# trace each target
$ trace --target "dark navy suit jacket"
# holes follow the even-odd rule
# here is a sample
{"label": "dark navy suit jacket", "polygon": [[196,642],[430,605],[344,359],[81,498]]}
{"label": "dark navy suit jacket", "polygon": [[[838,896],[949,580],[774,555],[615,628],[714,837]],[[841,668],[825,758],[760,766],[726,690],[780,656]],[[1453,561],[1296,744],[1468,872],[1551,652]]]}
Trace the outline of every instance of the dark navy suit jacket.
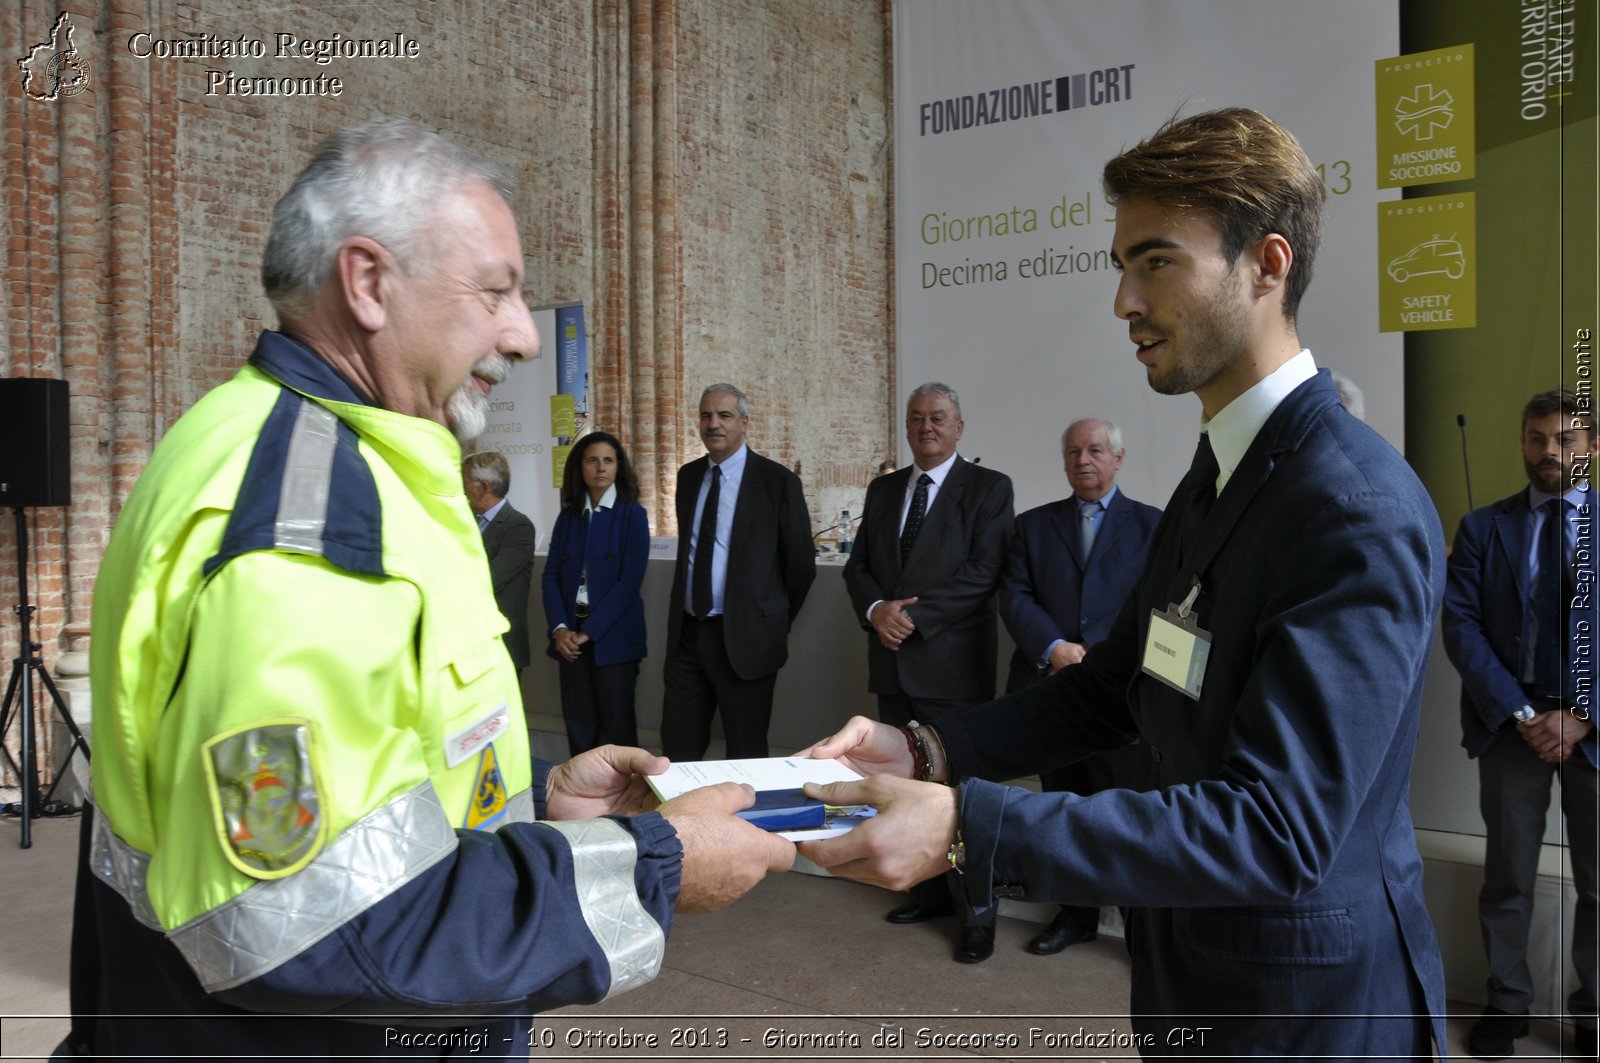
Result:
{"label": "dark navy suit jacket", "polygon": [[[1499,730],[1512,720],[1512,713],[1529,702],[1519,680],[1526,612],[1534,598],[1527,574],[1529,508],[1526,488],[1509,497],[1464,515],[1459,526],[1449,561],[1442,629],[1445,650],[1463,679],[1460,704],[1463,735],[1462,744],[1472,758],[1480,755],[1496,740]],[[1595,634],[1599,631],[1592,562],[1580,568],[1589,578],[1579,584],[1573,607],[1589,625],[1589,638],[1573,645],[1585,653],[1569,653],[1566,660],[1586,681],[1590,712],[1594,712]],[[1596,730],[1578,743],[1578,750],[1592,767],[1597,764]],[[1591,521],[1599,516],[1596,491],[1591,487],[1585,498]],[[1588,541],[1592,559],[1593,538]]]}
{"label": "dark navy suit jacket", "polygon": [[[1204,477],[1191,470],[1164,511],[1142,579],[1109,633],[1080,663],[1010,697],[937,723],[961,785],[968,899],[983,904],[993,892],[1085,905],[1128,905],[1134,1027],[1164,1046],[1174,1024],[1210,1027],[1205,1043],[1188,1050],[1219,1056],[1405,1055],[1432,1036],[1444,1046],[1444,979],[1437,941],[1427,910],[1408,796],[1424,675],[1444,584],[1444,542],[1432,501],[1398,452],[1346,411],[1324,370],[1280,402],[1203,520],[1192,503]],[[1184,600],[1197,573],[1202,587],[1194,613],[1214,639],[1199,701],[1140,672],[1152,610]],[[1091,797],[1031,792],[982,781],[1013,778],[1124,744],[1138,735],[1151,751],[1154,791],[1106,790]]]}
{"label": "dark navy suit jacket", "polygon": [[1107,637],[1116,616],[1143,571],[1148,546],[1161,515],[1160,509],[1133,500],[1118,488],[1107,505],[1089,557],[1083,557],[1080,509],[1075,495],[1018,515],[1000,593],[1001,616],[1017,647],[1011,663],[1012,689],[1037,678],[1040,659],[1057,638],[1088,646]]}
{"label": "dark navy suit jacket", "polygon": [[[559,624],[577,631],[576,596],[585,561],[588,567],[589,614],[580,627],[590,636],[597,666],[644,659],[647,651],[645,618],[641,590],[649,553],[649,530],[646,510],[634,501],[595,511],[586,523],[581,510],[562,509],[554,527],[541,586],[548,631],[552,633]],[[546,649],[547,656],[560,660],[551,643]]]}
{"label": "dark navy suit jacket", "polygon": [[[932,501],[904,570],[900,562],[900,515],[913,465],[872,481],[866,495],[861,532],[843,572],[856,620],[867,631],[869,691],[876,694],[903,693],[914,698],[977,701],[993,697],[997,654],[996,598],[1013,524],[1013,487],[1004,473],[957,458]],[[875,601],[914,597],[919,600],[906,610],[917,630],[894,652],[883,647],[864,614]]]}

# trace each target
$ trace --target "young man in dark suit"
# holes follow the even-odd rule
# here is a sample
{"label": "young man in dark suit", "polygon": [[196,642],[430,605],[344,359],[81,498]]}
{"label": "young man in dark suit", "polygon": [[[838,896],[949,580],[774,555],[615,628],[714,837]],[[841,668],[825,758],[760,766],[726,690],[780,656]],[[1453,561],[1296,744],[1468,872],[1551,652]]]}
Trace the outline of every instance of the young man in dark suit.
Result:
{"label": "young man in dark suit", "polygon": [[[859,538],[843,572],[857,620],[867,632],[869,691],[877,695],[880,719],[895,726],[935,719],[990,700],[994,697],[997,660],[996,598],[1013,520],[1013,488],[1006,475],[961,459],[956,448],[964,430],[958,394],[946,384],[933,382],[915,388],[906,405],[906,431],[914,462],[905,469],[874,479],[868,488]],[[975,913],[953,900],[943,883],[931,882],[914,889],[909,900],[886,915],[892,923],[914,923],[956,911],[964,925],[955,957],[959,962],[980,962],[993,953],[993,909]]]}
{"label": "young man in dark suit", "polygon": [[496,604],[511,626],[502,638],[518,671],[529,665],[531,657],[528,622],[528,612],[537,541],[535,527],[529,517],[514,508],[506,499],[510,484],[510,467],[504,455],[496,451],[481,451],[469,455],[463,462],[463,481],[469,504],[477,518],[489,561]]}
{"label": "young man in dark suit", "polygon": [[[1102,182],[1116,209],[1112,254],[1122,272],[1114,302],[1153,390],[1199,398],[1205,436],[1158,526],[1141,580],[1104,640],[1046,681],[912,735],[859,717],[813,751],[875,774],[863,782],[808,789],[832,802],[872,802],[879,816],[841,838],[801,844],[803,854],[833,872],[898,888],[956,865],[974,906],[1000,895],[1128,907],[1133,1031],[1152,1053],[1237,1057],[1426,1057],[1445,1045],[1443,964],[1425,902],[1408,792],[1426,665],[1444,585],[1444,545],[1434,505],[1400,453],[1343,407],[1332,381],[1300,344],[1295,319],[1319,239],[1325,190],[1304,150],[1289,132],[1256,111],[1233,108],[1177,119],[1106,165]],[[1150,749],[1151,789],[1111,789],[1088,797],[1018,790],[991,783],[1122,746],[1137,737]],[[936,781],[959,782],[959,790],[904,778],[915,771]]]}
{"label": "young man in dark suit", "polygon": [[[1082,660],[1090,645],[1106,637],[1120,608],[1138,581],[1161,510],[1130,498],[1115,485],[1125,456],[1120,427],[1108,420],[1084,417],[1069,425],[1061,439],[1064,469],[1073,494],[1018,515],[1000,592],[1001,617],[1016,646],[1005,689],[1012,694]],[[1136,743],[1040,774],[1044,790],[1088,795],[1115,786],[1138,787],[1148,755]],[[1070,946],[1096,940],[1100,914],[1099,906],[1063,904],[1050,925],[1027,943],[1030,953],[1052,955]]]}
{"label": "young man in dark suit", "polygon": [[711,719],[720,707],[728,759],[767,757],[767,738],[776,674],[787,659],[787,636],[816,575],[809,513],[798,476],[785,467],[752,451],[745,442],[749,421],[747,396],[732,384],[718,383],[705,388],[699,404],[699,431],[708,454],[679,469],[676,498],[680,550],[668,610],[668,650],[664,666],[663,751],[673,761],[702,759],[709,744]]}
{"label": "young man in dark suit", "polygon": [[1469,1033],[1469,1050],[1481,1059],[1500,1059],[1515,1053],[1514,1040],[1526,1034],[1535,991],[1528,953],[1537,872],[1552,781],[1559,777],[1576,897],[1570,956],[1579,981],[1565,1002],[1577,1025],[1577,1054],[1593,1060],[1596,1052],[1597,954],[1597,807],[1600,803],[1592,703],[1595,631],[1600,627],[1593,584],[1597,495],[1590,481],[1596,448],[1592,411],[1568,390],[1536,394],[1523,409],[1521,441],[1528,488],[1462,518],[1451,554],[1442,623],[1445,650],[1461,675],[1462,745],[1478,762],[1486,846],[1479,914],[1488,963],[1488,1007]]}

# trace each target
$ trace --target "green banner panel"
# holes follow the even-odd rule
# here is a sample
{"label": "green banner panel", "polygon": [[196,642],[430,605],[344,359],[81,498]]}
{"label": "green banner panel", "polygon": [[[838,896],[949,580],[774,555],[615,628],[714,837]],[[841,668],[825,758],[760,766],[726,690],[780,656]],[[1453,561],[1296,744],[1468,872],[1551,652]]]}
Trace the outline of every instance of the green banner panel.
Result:
{"label": "green banner panel", "polygon": [[1378,204],[1379,296],[1380,331],[1391,332],[1475,327],[1477,320],[1476,282],[1477,248],[1474,193],[1462,193],[1404,200]]}
{"label": "green banner panel", "polygon": [[[1391,72],[1450,90],[1456,118],[1434,137],[1471,136],[1472,168],[1421,189],[1410,183],[1393,207],[1415,207],[1423,213],[1378,219],[1384,327],[1405,330],[1406,453],[1438,504],[1447,540],[1468,508],[1503,498],[1526,485],[1519,444],[1521,408],[1533,393],[1557,386],[1588,389],[1593,332],[1600,303],[1597,293],[1597,6],[1559,0],[1402,0],[1401,49],[1405,57],[1467,55],[1472,60]],[[1463,275],[1458,281],[1445,272],[1413,276],[1407,261],[1398,263],[1408,279],[1399,282],[1386,268],[1435,238],[1461,243]],[[1380,89],[1379,121],[1380,171],[1391,169],[1390,137],[1399,135]],[[1448,266],[1455,250],[1446,244],[1420,249],[1418,259]],[[1404,320],[1406,296],[1448,296],[1449,304],[1412,303],[1413,321]],[[1471,93],[1445,78],[1471,66]],[[1457,285],[1475,294],[1473,313],[1465,316]],[[1470,134],[1460,129],[1464,102],[1475,116]],[[1428,210],[1455,201],[1475,204],[1473,210]],[[1435,319],[1447,307],[1456,311],[1453,321]],[[1376,63],[1377,83],[1385,85],[1382,69],[1390,60]]]}
{"label": "green banner panel", "polygon": [[1474,46],[1469,44],[1380,60],[1375,65],[1377,156],[1379,163],[1378,188],[1390,188],[1467,179],[1475,176]]}

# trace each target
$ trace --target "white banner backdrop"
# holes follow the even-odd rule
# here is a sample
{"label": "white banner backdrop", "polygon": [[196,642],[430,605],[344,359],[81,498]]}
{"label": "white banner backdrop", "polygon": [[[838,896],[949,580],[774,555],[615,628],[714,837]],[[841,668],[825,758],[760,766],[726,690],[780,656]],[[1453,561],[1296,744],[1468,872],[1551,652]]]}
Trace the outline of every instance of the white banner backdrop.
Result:
{"label": "white banner backdrop", "polygon": [[899,406],[917,383],[942,379],[961,393],[966,430],[960,451],[1014,478],[1019,512],[1067,494],[1057,442],[1067,423],[1079,416],[1105,416],[1121,424],[1129,456],[1118,483],[1134,498],[1163,506],[1191,459],[1201,409],[1197,399],[1153,394],[1112,305],[1118,276],[1108,266],[1113,216],[1099,189],[1104,161],[1147,136],[1174,114],[1242,104],[1270,114],[1298,136],[1329,187],[1324,239],[1300,317],[1300,336],[1321,365],[1347,374],[1365,393],[1366,419],[1398,447],[1402,445],[1402,338],[1377,332],[1376,201],[1399,197],[1375,190],[1373,60],[1398,52],[1397,0],[1118,0],[897,0],[894,10],[896,105],[895,166]]}
{"label": "white banner backdrop", "polygon": [[553,481],[552,456],[558,441],[552,432],[551,399],[558,389],[558,340],[555,307],[534,308],[533,319],[541,339],[542,350],[539,359],[515,363],[508,379],[493,389],[490,395],[491,408],[487,428],[467,450],[504,452],[511,470],[510,503],[533,520],[541,550],[547,545],[559,509],[558,480]]}

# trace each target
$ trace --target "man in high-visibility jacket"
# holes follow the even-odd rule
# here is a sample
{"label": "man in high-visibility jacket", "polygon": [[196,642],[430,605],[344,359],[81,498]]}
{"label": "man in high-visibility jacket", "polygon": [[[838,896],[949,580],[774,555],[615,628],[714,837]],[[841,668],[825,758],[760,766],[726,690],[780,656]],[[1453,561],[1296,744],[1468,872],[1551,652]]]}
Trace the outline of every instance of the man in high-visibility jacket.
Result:
{"label": "man in high-visibility jacket", "polygon": [[89,1055],[330,1056],[526,1044],[531,1012],[620,993],[655,976],[673,911],[719,908],[793,860],[793,846],[732,816],[751,799],[747,787],[710,788],[646,813],[641,775],[665,765],[644,751],[604,747],[553,770],[545,787],[551,822],[534,822],[534,779],[518,690],[476,525],[461,490],[459,442],[482,432],[488,391],[517,358],[537,357],[538,337],[520,291],[524,265],[505,180],[488,160],[408,122],[381,120],[333,135],[276,208],[262,271],[281,329],[263,334],[245,369],[201,400],[163,439],[121,513],[101,568],[94,610],[94,806],[85,826],[73,946],[73,1032],[62,1051]]}

